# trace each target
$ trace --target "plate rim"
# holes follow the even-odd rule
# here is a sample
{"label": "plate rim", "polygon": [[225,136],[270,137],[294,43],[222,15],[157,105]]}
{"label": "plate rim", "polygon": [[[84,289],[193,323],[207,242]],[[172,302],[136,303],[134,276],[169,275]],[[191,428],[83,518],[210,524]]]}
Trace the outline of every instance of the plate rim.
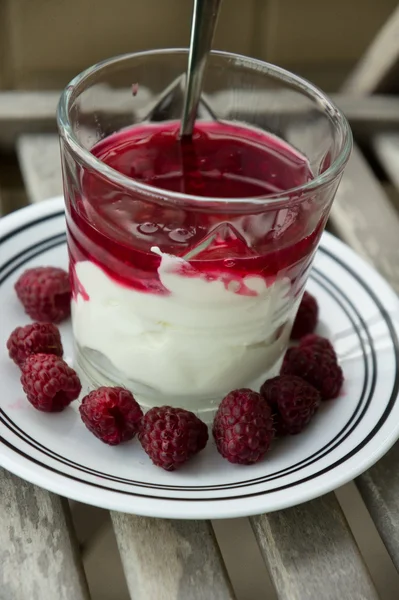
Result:
{"label": "plate rim", "polygon": [[[267,512],[278,510],[306,501],[324,494],[353,479],[373,464],[386,453],[399,437],[399,424],[371,455],[365,457],[350,469],[338,477],[339,467],[334,465],[330,473],[334,482],[321,484],[322,475],[316,475],[316,485],[303,489],[304,483],[295,484],[295,501],[279,501],[277,506],[267,506]],[[181,518],[180,504],[187,506],[187,499],[173,499],[172,511],[165,506],[160,509],[159,505],[168,503],[168,499],[155,496],[145,496],[144,501],[146,506],[138,506],[134,499],[131,503],[135,505],[131,507],[111,496],[125,495],[120,491],[107,489],[102,491],[103,498],[101,502],[95,502],[86,489],[79,492],[79,487],[90,488],[90,481],[75,481],[72,488],[68,489],[68,497],[113,510],[145,515],[172,518]],[[14,212],[0,220],[0,241],[5,241],[13,231],[27,229],[39,220],[44,220],[50,215],[54,215],[58,212],[61,217],[64,211],[64,200],[61,195]],[[33,458],[22,459],[27,462],[26,468],[17,460],[13,460],[13,455],[7,456],[0,450],[0,465],[32,483],[61,495],[65,495],[65,479],[69,474],[59,474],[60,482],[54,481],[54,486],[46,473],[48,469],[44,466],[39,466],[39,471],[28,471]],[[383,287],[390,292],[399,306],[398,296],[389,284],[374,268],[348,246],[327,232],[324,232],[321,244],[327,246],[331,257],[336,260],[353,276],[356,275],[346,262],[352,257],[366,269],[370,271]],[[214,500],[219,508],[228,502],[229,508],[223,506],[216,514],[208,510],[202,510],[198,507],[190,511],[184,510],[183,518],[221,518],[247,516],[265,511],[257,506],[241,508],[235,505],[247,504],[251,496],[245,495],[236,498],[211,499],[204,504],[209,505]],[[192,506],[204,503],[203,498],[189,501]],[[371,296],[378,300],[384,310],[385,308],[379,297],[373,292]],[[104,503],[104,493],[112,497]],[[358,275],[357,280],[364,286],[364,282]],[[261,499],[267,492],[258,492]],[[398,395],[393,400],[393,405],[398,402]],[[346,260],[338,255],[347,254]],[[395,334],[398,324],[393,323]],[[351,459],[343,461],[347,465]],[[156,507],[152,507],[155,501]]]}

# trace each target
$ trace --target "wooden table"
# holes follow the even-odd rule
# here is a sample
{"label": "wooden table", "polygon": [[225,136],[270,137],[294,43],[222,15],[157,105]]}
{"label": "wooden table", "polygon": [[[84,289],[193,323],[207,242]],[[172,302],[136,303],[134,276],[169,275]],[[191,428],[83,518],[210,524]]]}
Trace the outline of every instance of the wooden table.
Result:
{"label": "wooden table", "polygon": [[[261,552],[280,600],[375,600],[378,595],[334,493],[290,509],[249,518]],[[68,502],[60,497],[27,483],[0,469],[0,600],[87,600],[89,596]],[[235,598],[211,524],[206,521],[173,521],[110,513],[129,590],[132,600],[230,600]],[[373,264],[399,292],[399,215],[359,148],[356,146],[336,198],[330,222],[335,233]],[[0,94],[0,149],[16,148],[28,198],[31,203],[62,193],[58,143],[55,133],[54,112],[58,93],[5,93]],[[366,139],[394,186],[399,187],[399,100],[395,97],[375,97],[355,100],[339,94],[336,99],[346,112],[357,135]],[[399,443],[383,459],[356,480],[356,484],[395,566],[399,570]]]}

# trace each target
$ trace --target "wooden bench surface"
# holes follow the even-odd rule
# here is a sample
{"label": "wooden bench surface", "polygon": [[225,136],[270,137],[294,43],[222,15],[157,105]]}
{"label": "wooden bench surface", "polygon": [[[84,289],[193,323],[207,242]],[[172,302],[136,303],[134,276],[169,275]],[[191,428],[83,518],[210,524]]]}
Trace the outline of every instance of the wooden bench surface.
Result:
{"label": "wooden bench surface", "polygon": [[0,600],[88,600],[89,596],[81,560],[77,547],[67,501],[42,489],[27,483],[0,468]]}
{"label": "wooden bench surface", "polygon": [[[331,494],[294,508],[250,518],[251,524],[278,596],[280,600],[377,599],[377,593],[335,495]],[[56,496],[0,471],[2,493],[0,497],[0,600],[31,600],[52,598],[85,599],[89,598],[67,504]],[[111,513],[112,522],[131,598],[135,600],[178,600],[233,599],[234,596],[210,521],[168,521]],[[368,260],[399,290],[397,237],[399,233],[399,217],[360,151],[356,147],[336,198],[331,219],[337,233]],[[399,566],[399,444],[373,467],[358,479],[356,483],[395,564]],[[17,151],[29,201],[34,202],[62,193],[58,143],[55,135],[24,133],[20,128],[17,140]],[[6,144],[16,136],[9,128],[0,140]],[[374,137],[374,148],[386,147],[386,138]],[[49,101],[40,118],[46,120],[53,101]],[[0,123],[5,120],[0,93]],[[384,152],[377,151],[382,161]],[[341,101],[350,104],[343,96]]]}

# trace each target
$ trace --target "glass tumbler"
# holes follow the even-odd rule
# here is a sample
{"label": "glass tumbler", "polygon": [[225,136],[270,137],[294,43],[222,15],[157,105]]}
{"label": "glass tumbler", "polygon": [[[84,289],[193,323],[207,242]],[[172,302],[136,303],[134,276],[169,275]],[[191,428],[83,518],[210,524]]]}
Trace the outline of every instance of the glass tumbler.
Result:
{"label": "glass tumbler", "polygon": [[76,366],[90,386],[117,385],[130,389],[144,408],[168,404],[192,410],[206,419],[229,390],[246,387],[258,390],[265,379],[277,375],[313,260],[342,173],[351,152],[352,136],[346,119],[325,94],[310,83],[278,67],[247,57],[220,52],[210,54],[192,142],[179,139],[179,121],[182,111],[187,49],[150,51],[111,58],[80,73],[64,90],[58,109],[72,291],[72,318]]}

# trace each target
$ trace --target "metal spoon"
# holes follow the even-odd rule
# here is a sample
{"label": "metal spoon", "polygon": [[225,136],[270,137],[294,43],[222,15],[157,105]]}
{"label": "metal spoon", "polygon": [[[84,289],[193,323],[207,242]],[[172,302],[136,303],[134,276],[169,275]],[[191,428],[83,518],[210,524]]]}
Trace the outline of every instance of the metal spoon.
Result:
{"label": "metal spoon", "polygon": [[222,0],[194,0],[194,8],[192,21],[190,45],[183,110],[180,133],[181,137],[191,137],[196,117],[201,94],[205,69],[208,55],[211,49],[213,39],[220,7]]}
{"label": "metal spoon", "polygon": [[[154,122],[171,120],[175,119],[177,120],[181,118],[184,100],[184,83],[185,75],[180,75],[166,88],[156,100],[144,116],[139,118],[139,122],[143,122],[150,121]],[[217,120],[217,117],[206,99],[201,95],[199,102],[197,113],[197,117],[209,120]]]}

